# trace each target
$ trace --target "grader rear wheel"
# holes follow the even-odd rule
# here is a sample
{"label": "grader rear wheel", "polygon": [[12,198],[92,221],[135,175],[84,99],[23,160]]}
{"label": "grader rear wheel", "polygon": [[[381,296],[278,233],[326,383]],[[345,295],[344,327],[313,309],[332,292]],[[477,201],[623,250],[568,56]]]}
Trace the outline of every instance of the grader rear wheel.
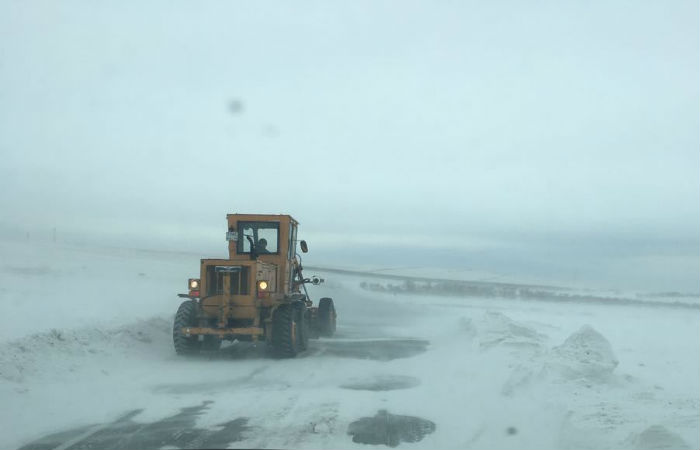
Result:
{"label": "grader rear wheel", "polygon": [[318,329],[320,336],[329,337],[335,333],[336,329],[336,314],[333,301],[331,298],[321,298],[319,302],[318,311]]}

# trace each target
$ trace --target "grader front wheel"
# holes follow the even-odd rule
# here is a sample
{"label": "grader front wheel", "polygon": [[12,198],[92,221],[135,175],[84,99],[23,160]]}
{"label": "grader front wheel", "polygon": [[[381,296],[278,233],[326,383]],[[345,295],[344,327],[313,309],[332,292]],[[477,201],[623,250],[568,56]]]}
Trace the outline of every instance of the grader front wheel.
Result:
{"label": "grader front wheel", "polygon": [[308,343],[310,335],[310,327],[308,318],[307,313],[307,307],[301,303],[297,304],[295,309],[297,320],[298,325],[297,325],[299,340],[299,345],[300,351],[305,351],[308,347]]}
{"label": "grader front wheel", "polygon": [[198,305],[196,301],[189,300],[182,303],[178,309],[175,318],[173,328],[173,339],[175,350],[178,355],[189,355],[197,353],[200,349],[201,345],[197,336],[186,337],[182,332],[182,328],[193,327],[197,327],[197,321]]}
{"label": "grader front wheel", "polygon": [[283,358],[293,358],[302,350],[301,346],[302,334],[302,325],[298,319],[299,314],[292,305],[287,304],[281,306],[276,309],[272,317],[272,346],[276,355]]}

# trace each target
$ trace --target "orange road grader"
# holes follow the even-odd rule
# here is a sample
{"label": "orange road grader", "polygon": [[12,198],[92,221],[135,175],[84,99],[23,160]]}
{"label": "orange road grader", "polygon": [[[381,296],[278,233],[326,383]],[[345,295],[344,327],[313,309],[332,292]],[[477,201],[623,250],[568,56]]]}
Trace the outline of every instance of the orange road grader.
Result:
{"label": "orange road grader", "polygon": [[[319,285],[324,280],[318,277],[304,278],[302,272],[301,255],[297,254],[297,232],[298,222],[288,215],[228,214],[227,218],[228,228],[227,235],[229,259],[202,259],[200,265],[200,277],[188,279],[189,293],[177,295],[188,299],[179,306],[174,320],[173,339],[176,353],[182,355],[193,354],[203,350],[218,350],[223,340],[265,341],[277,356],[290,358],[307,349],[308,339],[334,335],[336,327],[336,312],[332,298],[321,298],[315,307],[309,296],[305,284]],[[298,244],[304,254],[308,251],[306,242],[302,239]]]}

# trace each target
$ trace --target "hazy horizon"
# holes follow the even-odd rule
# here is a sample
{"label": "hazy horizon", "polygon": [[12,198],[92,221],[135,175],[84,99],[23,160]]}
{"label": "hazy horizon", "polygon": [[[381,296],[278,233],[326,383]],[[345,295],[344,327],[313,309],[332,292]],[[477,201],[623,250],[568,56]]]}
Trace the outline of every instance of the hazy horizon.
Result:
{"label": "hazy horizon", "polygon": [[224,217],[229,212],[290,213],[302,223],[302,232],[320,263],[369,265],[446,266],[609,287],[700,291],[700,52],[697,2],[636,2],[537,3],[363,2],[340,4],[326,2],[245,4],[30,2],[1,1],[0,6],[0,196],[0,231],[13,238],[51,236],[54,227],[60,241],[212,252],[223,249]]}

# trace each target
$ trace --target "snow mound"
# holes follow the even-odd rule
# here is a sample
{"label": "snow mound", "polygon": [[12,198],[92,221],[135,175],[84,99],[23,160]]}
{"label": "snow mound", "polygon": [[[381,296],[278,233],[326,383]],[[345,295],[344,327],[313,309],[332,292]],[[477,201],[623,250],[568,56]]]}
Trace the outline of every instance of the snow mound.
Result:
{"label": "snow mound", "polygon": [[119,352],[127,354],[142,352],[155,344],[160,347],[171,338],[171,323],[163,318],[153,318],[125,325],[117,328],[105,329],[94,327],[63,330],[56,329],[0,344],[0,378],[12,382],[23,382],[27,376],[38,374],[46,367],[51,367],[54,375],[79,370],[80,357],[97,358],[101,356],[107,357]]}
{"label": "snow mound", "polygon": [[541,366],[539,369],[531,365],[519,364],[513,368],[507,379],[502,386],[501,393],[505,396],[513,396],[517,390],[528,386],[535,381],[541,378],[537,376],[538,371],[541,371]]}
{"label": "snow mound", "polygon": [[562,345],[553,348],[548,366],[558,369],[565,377],[574,379],[581,378],[596,380],[603,380],[611,376],[619,361],[613,352],[610,342],[602,335],[589,325],[585,325],[568,337]]}
{"label": "snow mound", "polygon": [[477,339],[479,347],[483,350],[487,350],[499,346],[514,348],[518,350],[538,350],[542,349],[546,336],[537,332],[531,327],[525,324],[515,321],[503,313],[498,312],[488,311],[483,316],[476,324],[472,319],[462,317],[459,322],[459,329],[471,339]]}
{"label": "snow mound", "polygon": [[477,328],[472,319],[465,317],[460,317],[458,326],[461,332],[465,334],[468,338],[472,339],[476,337],[478,332]]}
{"label": "snow mound", "polygon": [[662,425],[652,425],[640,433],[632,434],[625,442],[625,446],[637,450],[689,450],[691,447],[677,434],[672,432]]}

